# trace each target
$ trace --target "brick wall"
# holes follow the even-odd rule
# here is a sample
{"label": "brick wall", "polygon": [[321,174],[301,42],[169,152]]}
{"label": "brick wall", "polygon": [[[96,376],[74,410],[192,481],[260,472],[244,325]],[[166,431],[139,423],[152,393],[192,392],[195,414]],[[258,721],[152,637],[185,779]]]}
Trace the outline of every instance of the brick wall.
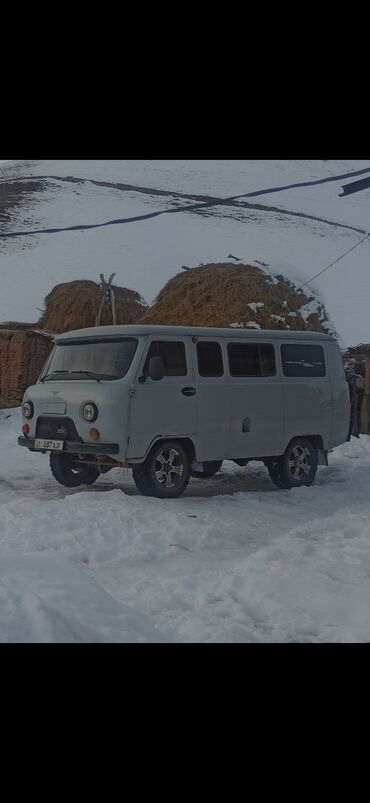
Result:
{"label": "brick wall", "polygon": [[21,404],[24,393],[27,388],[36,382],[43,366],[53,346],[52,336],[32,330],[22,330],[0,329],[0,406],[6,407]]}

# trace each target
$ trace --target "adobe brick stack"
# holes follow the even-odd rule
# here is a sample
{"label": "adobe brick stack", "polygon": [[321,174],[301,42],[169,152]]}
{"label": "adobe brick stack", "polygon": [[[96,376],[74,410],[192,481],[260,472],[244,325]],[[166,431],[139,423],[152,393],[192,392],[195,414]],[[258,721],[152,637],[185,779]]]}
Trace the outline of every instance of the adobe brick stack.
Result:
{"label": "adobe brick stack", "polygon": [[21,404],[24,393],[27,388],[36,382],[44,364],[52,348],[52,335],[32,329],[13,329],[0,327],[0,407],[4,408]]}

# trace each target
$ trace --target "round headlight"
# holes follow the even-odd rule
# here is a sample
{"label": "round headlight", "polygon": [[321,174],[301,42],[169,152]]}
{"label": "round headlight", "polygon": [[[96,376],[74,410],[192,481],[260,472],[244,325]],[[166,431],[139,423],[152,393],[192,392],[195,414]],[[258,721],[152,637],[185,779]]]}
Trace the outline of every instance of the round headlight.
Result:
{"label": "round headlight", "polygon": [[23,404],[22,408],[23,416],[28,419],[32,419],[34,412],[34,408],[32,402],[28,401],[27,401]]}
{"label": "round headlight", "polygon": [[95,422],[98,416],[98,410],[95,404],[91,403],[86,403],[83,409],[83,416],[86,421],[90,423]]}

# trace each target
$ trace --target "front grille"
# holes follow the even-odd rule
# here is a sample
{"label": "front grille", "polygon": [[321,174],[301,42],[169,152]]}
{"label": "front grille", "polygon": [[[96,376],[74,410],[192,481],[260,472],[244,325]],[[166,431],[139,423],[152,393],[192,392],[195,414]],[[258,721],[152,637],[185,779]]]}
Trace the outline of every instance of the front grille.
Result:
{"label": "front grille", "polygon": [[68,418],[59,418],[39,417],[37,421],[36,430],[36,438],[51,439],[78,442],[82,443],[82,439],[79,436],[73,421]]}

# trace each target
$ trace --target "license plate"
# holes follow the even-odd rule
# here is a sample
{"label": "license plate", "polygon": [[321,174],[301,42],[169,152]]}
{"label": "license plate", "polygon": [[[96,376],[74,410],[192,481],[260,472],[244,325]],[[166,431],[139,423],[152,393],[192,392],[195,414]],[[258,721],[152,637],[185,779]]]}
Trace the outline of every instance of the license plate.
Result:
{"label": "license plate", "polygon": [[53,440],[39,439],[35,439],[35,448],[38,449],[48,450],[55,451],[59,451],[63,450],[64,442],[62,441]]}

